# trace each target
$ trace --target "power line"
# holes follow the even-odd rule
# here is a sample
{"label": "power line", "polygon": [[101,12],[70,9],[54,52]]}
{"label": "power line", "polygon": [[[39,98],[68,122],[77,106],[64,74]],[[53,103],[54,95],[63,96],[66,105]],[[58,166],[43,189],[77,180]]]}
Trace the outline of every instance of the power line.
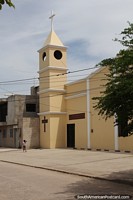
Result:
{"label": "power line", "polygon": [[52,77],[61,76],[73,73],[76,73],[89,70],[97,68],[97,66],[91,68],[87,68],[71,71],[69,71],[64,73],[60,73],[55,75],[51,75],[42,77],[38,78],[40,77],[29,78],[25,79],[20,79],[8,81],[0,81],[0,84],[5,83],[7,83],[20,82],[27,81],[36,80],[42,78],[47,78]]}
{"label": "power line", "polygon": [[17,80],[5,81],[1,81],[0,84],[5,83],[20,82],[24,81],[35,80],[39,78],[29,78],[27,79],[21,79]]}
{"label": "power line", "polygon": [[[54,75],[42,77],[40,77],[40,81],[42,82],[46,82],[46,78],[47,80],[49,77],[53,77],[51,81],[51,83],[57,82],[55,83],[60,82],[57,80],[60,80],[56,77],[62,76],[66,74],[77,73],[83,71],[91,70],[92,69],[96,69],[97,67],[96,65],[95,67],[82,69],[71,71],[64,73]],[[35,81],[37,79],[39,82],[39,78],[37,78],[33,77],[35,78],[21,79],[17,80],[7,81],[0,82],[1,85],[9,85],[7,84],[13,85],[17,83],[17,85],[19,84],[32,84],[32,82],[30,83],[29,81],[33,81],[33,80]],[[78,77],[76,76],[81,76],[81,74],[80,75],[70,76],[72,77],[76,77],[74,76]],[[14,91],[12,92],[10,90],[10,93],[15,93]],[[71,81],[76,81],[77,80],[73,80]],[[57,86],[59,87],[59,86],[58,84],[56,87],[55,85],[56,88]],[[27,83],[25,82],[27,81],[29,82]],[[67,83],[63,84],[64,85],[68,83],[66,82]],[[71,80],[69,80],[70,83]],[[22,82],[25,81],[24,83]],[[64,81],[59,81],[62,82]],[[91,79],[93,79],[92,77]],[[97,79],[96,77],[95,79]],[[62,86],[61,84],[60,87],[61,86]]]}
{"label": "power line", "polygon": [[[62,93],[55,94],[50,96],[51,95],[43,96],[45,97],[40,97],[40,99],[44,99],[58,96],[68,95],[74,95],[82,93],[89,91],[94,91],[105,87],[101,86],[99,87],[93,88],[86,90],[88,89],[83,90],[75,91],[74,92]],[[17,95],[19,96],[29,96],[29,99],[27,97],[26,100],[33,100],[39,99],[39,96],[37,95]],[[9,102],[25,100],[25,97],[22,99],[16,100],[18,99],[10,100]],[[31,96],[36,96],[33,98],[31,98]],[[14,94],[13,96],[15,96]],[[64,96],[66,97],[68,96]],[[10,99],[10,96],[9,97]]]}
{"label": "power line", "polygon": [[[65,93],[52,95],[50,96],[40,97],[41,99],[45,99],[51,97],[49,98],[62,95],[66,95],[70,94],[68,95],[75,94],[81,94],[78,92],[83,92],[81,93],[89,91],[95,91],[103,87],[95,87],[97,88],[92,88],[88,90],[82,90],[74,92],[67,93],[63,94]],[[26,96],[30,96],[29,99],[26,97],[24,97],[20,99],[8,100],[8,102],[15,102],[19,101],[20,102],[26,100],[26,101],[31,100],[36,100],[38,99],[39,101],[39,96],[35,96],[35,98],[31,98],[31,96],[29,95],[23,95]],[[80,112],[86,112],[86,113],[90,111],[88,111],[80,109],[78,109],[68,108],[67,111],[72,111],[77,112],[75,111]],[[45,103],[45,101],[38,104],[48,106],[59,109],[60,107],[48,104]]]}
{"label": "power line", "polygon": [[[50,82],[53,83],[63,82],[62,78],[60,81],[59,78],[55,77],[57,78],[53,78]],[[8,85],[6,86],[11,85],[16,85],[16,83],[14,82],[10,83],[1,83],[0,85],[3,85],[5,86]],[[17,85],[20,85],[25,84],[23,85],[29,84],[33,84],[33,82],[20,82],[22,83],[17,83]],[[97,80],[104,78],[106,77],[98,77],[96,78],[91,78],[91,80],[94,80],[92,81]],[[49,81],[48,78],[45,80],[41,80],[41,84],[43,82],[44,83],[48,83]],[[71,76],[71,78],[74,77],[83,76],[85,75],[77,75],[75,76]],[[73,80],[74,79],[69,79],[69,83],[71,81],[75,81],[75,79]],[[79,80],[81,80],[80,78]],[[65,84],[67,84],[66,82]],[[65,80],[65,77],[64,78]]]}
{"label": "power line", "polygon": [[[29,89],[27,90],[20,90],[14,91],[16,90],[12,91],[12,92],[1,87],[0,88],[0,89],[7,92],[11,94],[13,94],[23,91],[29,91]],[[95,82],[100,80],[101,78],[101,80],[105,77],[99,77],[97,78],[93,78],[92,77],[91,82]],[[65,84],[58,84],[60,85],[56,84],[58,85],[53,84],[55,85],[51,87],[54,88],[65,86],[63,85]],[[61,83],[64,81],[57,81],[59,82],[55,81],[51,81],[51,83]],[[48,83],[48,81],[43,81],[44,83]],[[24,82],[23,84],[25,84]],[[3,85],[3,84],[2,83],[2,85]],[[11,85],[12,85],[12,84],[11,83]],[[20,93],[20,95],[21,95],[21,94]],[[24,94],[23,93],[23,95],[24,95]],[[30,95],[30,94],[29,93],[29,95]]]}

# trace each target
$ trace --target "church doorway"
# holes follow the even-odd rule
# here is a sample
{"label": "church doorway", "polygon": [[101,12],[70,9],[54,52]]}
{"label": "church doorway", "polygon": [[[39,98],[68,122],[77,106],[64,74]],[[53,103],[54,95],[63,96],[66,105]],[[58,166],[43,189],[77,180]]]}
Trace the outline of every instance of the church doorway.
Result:
{"label": "church doorway", "polygon": [[75,124],[67,124],[67,147],[72,148],[76,147],[75,146]]}

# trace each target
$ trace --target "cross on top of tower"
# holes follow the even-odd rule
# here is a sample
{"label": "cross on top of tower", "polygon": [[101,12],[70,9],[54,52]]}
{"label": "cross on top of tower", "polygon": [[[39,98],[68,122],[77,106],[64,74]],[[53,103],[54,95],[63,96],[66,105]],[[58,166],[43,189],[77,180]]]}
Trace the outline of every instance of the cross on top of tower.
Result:
{"label": "cross on top of tower", "polygon": [[51,16],[48,18],[51,19],[51,32],[53,29],[53,18],[55,17],[55,13],[54,15],[53,11],[51,11]]}

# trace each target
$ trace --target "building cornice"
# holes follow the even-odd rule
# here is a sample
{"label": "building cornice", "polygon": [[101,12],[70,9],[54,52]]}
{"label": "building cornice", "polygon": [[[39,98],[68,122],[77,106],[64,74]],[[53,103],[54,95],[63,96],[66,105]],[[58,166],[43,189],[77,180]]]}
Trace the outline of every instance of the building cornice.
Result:
{"label": "building cornice", "polygon": [[38,73],[40,73],[50,70],[54,70],[63,71],[67,71],[67,69],[63,67],[49,66],[45,67],[45,68],[38,71]]}
{"label": "building cornice", "polygon": [[65,93],[67,91],[63,89],[59,89],[49,88],[50,89],[45,89],[38,92],[38,94],[49,93],[47,92],[52,92]]}
{"label": "building cornice", "polygon": [[65,86],[67,86],[75,84],[86,81],[86,78],[82,79],[80,79],[75,81],[69,82],[71,83],[66,83]]}
{"label": "building cornice", "polygon": [[68,112],[64,112],[54,111],[46,111],[48,112],[43,112],[37,114],[40,116],[49,115],[53,114],[51,115],[66,115],[67,113]]}
{"label": "building cornice", "polygon": [[43,47],[37,51],[37,52],[41,53],[40,52],[47,48],[51,48],[55,49],[56,47],[56,49],[61,48],[66,50],[68,48],[66,46],[56,45],[49,45],[51,44],[47,45]]}
{"label": "building cornice", "polygon": [[85,93],[81,93],[79,94],[72,95],[64,98],[67,99],[65,100],[72,99],[82,97],[88,95]]}

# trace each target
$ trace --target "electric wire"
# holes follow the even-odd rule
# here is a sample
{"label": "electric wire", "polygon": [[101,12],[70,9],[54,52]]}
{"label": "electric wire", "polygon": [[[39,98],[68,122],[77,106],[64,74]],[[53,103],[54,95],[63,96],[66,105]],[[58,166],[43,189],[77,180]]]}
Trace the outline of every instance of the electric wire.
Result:
{"label": "electric wire", "polygon": [[[18,100],[18,99],[7,100],[10,102],[17,101],[21,101],[25,100],[25,96],[26,96],[26,99],[27,101],[30,100],[35,100],[39,98],[42,99],[51,98],[52,97],[61,96],[65,95],[66,96],[64,97],[68,97],[66,95],[70,95],[74,95],[87,92],[88,91],[93,91],[98,90],[103,88],[105,87],[102,86],[93,88],[86,90],[88,89],[82,90],[71,92],[65,93],[65,92],[52,95],[49,95],[41,97],[42,96],[39,97],[38,95],[34,95],[34,98],[31,98],[32,95],[14,95],[11,96],[15,96],[24,96],[24,97]],[[28,96],[29,96],[29,98],[28,100]]]}
{"label": "electric wire", "polygon": [[[25,95],[23,96],[27,96],[22,98],[21,96],[21,99],[13,99],[9,100],[8,98],[8,102],[17,102],[19,101],[20,103],[26,100],[28,103],[28,100],[33,100],[31,101],[36,100],[38,99],[39,101],[38,96],[35,95],[34,99],[33,97],[32,99],[30,95]],[[68,108],[67,111],[82,112],[86,112],[86,113],[90,111],[87,111],[79,109]],[[60,107],[48,104],[45,103],[45,102],[41,102],[38,104],[43,105],[54,108],[59,109]],[[57,94],[55,95],[48,96],[42,97],[39,98],[41,99],[45,99],[51,97],[49,98],[53,97],[56,97],[61,95],[65,95],[63,94]],[[67,94],[71,95],[69,94],[74,94],[76,93],[77,95],[77,92],[81,92],[82,91],[82,93],[85,92],[89,91],[88,90],[79,90],[81,91],[67,93]],[[89,90],[90,91],[96,90],[101,88],[102,87],[99,87],[90,89]],[[29,99],[26,97],[29,96]],[[3,103],[5,103],[4,101]]]}
{"label": "electric wire", "polygon": [[[39,80],[39,78],[34,78],[36,77],[28,79],[23,79],[8,81],[2,81],[1,80],[0,85],[4,86],[2,85],[12,85],[17,83],[17,86],[20,84],[32,84],[32,82],[28,82],[32,80],[33,82],[33,80],[35,81],[36,79]],[[64,74],[60,73],[62,74],[51,75],[51,76],[40,77],[40,81],[43,82],[43,81],[46,82],[46,78],[49,79],[49,77],[53,76],[52,77],[51,83],[54,82],[55,78],[56,80],[55,82],[57,83],[57,79],[59,83],[59,80],[57,77],[58,76],[62,76],[65,74],[63,73]],[[88,68],[76,70],[70,72],[64,73],[66,74],[74,73],[88,70],[92,69],[96,69],[96,67],[91,67],[93,68]],[[12,94],[13,93],[15,93],[15,91],[11,92],[13,91],[7,91]],[[72,76],[70,77],[75,77],[79,76],[77,75],[76,76]],[[27,83],[25,82],[23,83],[23,81],[28,81]],[[60,82],[64,82],[62,81],[60,81]],[[79,75],[80,76],[81,76],[83,75]],[[71,81],[70,79],[69,82]],[[93,79],[92,77],[91,79]],[[43,79],[45,80],[42,80]],[[58,86],[59,88],[59,85]]]}
{"label": "electric wire", "polygon": [[[64,72],[66,73],[61,73],[54,75],[45,76],[42,78],[54,77],[58,76],[62,76],[68,74],[76,73],[85,71],[93,69],[96,69],[96,66],[91,68],[86,68],[72,71]],[[33,80],[37,80],[41,78],[38,77],[33,77],[35,78],[20,79],[14,80],[4,81],[0,81],[0,84],[5,83],[19,82]]]}

